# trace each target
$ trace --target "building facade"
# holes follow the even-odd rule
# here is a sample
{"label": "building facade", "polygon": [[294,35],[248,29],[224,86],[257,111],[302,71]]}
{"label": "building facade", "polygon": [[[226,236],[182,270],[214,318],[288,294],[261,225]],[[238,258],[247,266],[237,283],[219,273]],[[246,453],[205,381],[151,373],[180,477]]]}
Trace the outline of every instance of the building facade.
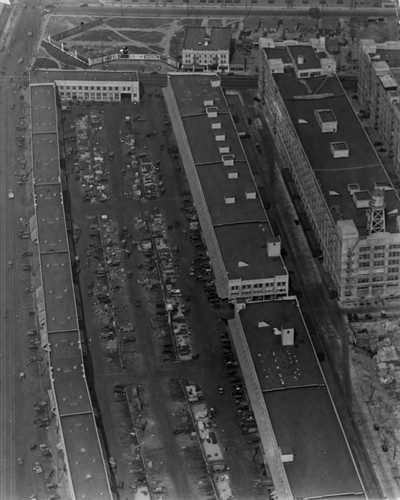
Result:
{"label": "building facade", "polygon": [[360,40],[360,70],[358,86],[358,92],[360,103],[362,107],[362,116],[367,119],[376,132],[382,145],[388,155],[392,159],[396,171],[400,173],[400,70],[400,42],[396,41],[377,43],[372,40]]}
{"label": "building facade", "polygon": [[85,71],[38,70],[31,73],[31,81],[51,81],[55,82],[61,101],[70,101],[74,100],[92,102],[120,102],[124,99],[136,103],[140,102],[139,78],[137,72],[133,71],[126,72],[122,71],[97,71],[95,70]]}
{"label": "building facade", "polygon": [[[260,68],[259,91],[266,118],[274,133],[277,149],[284,164],[289,168],[307,217],[319,242],[325,267],[330,273],[340,300],[346,302],[359,301],[369,297],[387,298],[400,295],[400,219],[399,215],[400,201],[373,147],[365,133],[335,73],[335,65],[318,40],[309,44],[278,43],[263,39],[260,45]],[[320,69],[315,71],[319,60]]]}
{"label": "building facade", "polygon": [[194,71],[215,71],[222,72],[229,71],[231,35],[231,29],[222,27],[212,28],[210,36],[208,36],[205,27],[187,27],[185,33],[182,52],[182,69]]}

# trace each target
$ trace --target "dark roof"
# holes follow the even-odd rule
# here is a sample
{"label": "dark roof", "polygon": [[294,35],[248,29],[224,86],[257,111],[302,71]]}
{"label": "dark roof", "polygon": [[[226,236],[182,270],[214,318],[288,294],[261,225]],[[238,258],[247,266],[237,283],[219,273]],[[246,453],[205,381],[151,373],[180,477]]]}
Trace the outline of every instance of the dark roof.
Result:
{"label": "dark roof", "polygon": [[[253,304],[249,304],[239,312],[239,316],[271,421],[278,445],[281,449],[293,449],[294,461],[283,463],[294,498],[345,497],[353,493],[364,499],[363,489],[344,434],[339,421],[297,302],[285,300]],[[295,332],[295,342],[293,346],[283,346],[278,332],[290,322]]]}
{"label": "dark roof", "polygon": [[[390,68],[399,68],[400,66],[400,51],[398,48],[394,49],[377,48],[376,52],[377,53],[375,54],[380,56],[380,60],[383,61],[387,62]],[[373,56],[371,53],[370,57],[373,58]]]}
{"label": "dark roof", "polygon": [[187,27],[185,33],[183,45],[183,50],[205,51],[216,50],[229,50],[231,41],[231,28],[227,27],[215,27],[211,29],[211,36],[207,38],[207,33],[205,27]]}
{"label": "dark roof", "polygon": [[[274,74],[273,76],[278,86],[295,129],[321,188],[329,207],[341,207],[332,214],[337,219],[353,219],[361,236],[367,234],[366,209],[357,209],[348,191],[348,184],[358,183],[361,190],[373,191],[375,182],[383,182],[392,185],[374,149],[336,76],[317,77],[299,81],[291,69],[282,74]],[[322,108],[332,110],[337,120],[337,133],[323,133],[315,118],[314,111]],[[331,143],[345,141],[349,147],[349,156],[345,158],[334,158],[331,152]],[[400,202],[394,191],[386,191],[385,196],[386,208],[388,212],[400,208]],[[386,227],[389,232],[397,232],[396,215],[387,217]],[[319,98],[313,99],[313,95],[319,95]]]}
{"label": "dark roof", "polygon": [[[320,68],[320,61],[316,54],[315,50],[311,46],[305,45],[289,45],[287,48],[295,62],[296,65],[299,70]],[[300,63],[296,59],[301,57],[304,62]]]}
{"label": "dark roof", "polygon": [[35,69],[30,73],[31,83],[42,83],[58,81],[104,81],[108,82],[113,81],[138,81],[139,79],[136,71],[119,71],[111,70],[113,71],[91,70],[68,70],[46,69]]}

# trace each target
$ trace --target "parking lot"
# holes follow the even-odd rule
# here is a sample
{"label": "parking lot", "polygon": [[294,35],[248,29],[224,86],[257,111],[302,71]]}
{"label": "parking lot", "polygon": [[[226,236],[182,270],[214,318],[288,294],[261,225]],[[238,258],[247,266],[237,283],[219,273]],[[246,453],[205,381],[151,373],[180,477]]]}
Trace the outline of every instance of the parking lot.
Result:
{"label": "parking lot", "polygon": [[82,308],[88,355],[89,381],[95,391],[94,405],[98,408],[106,438],[106,445],[114,486],[123,498],[132,498],[142,492],[160,493],[174,499],[211,498],[218,493],[221,498],[262,498],[265,494],[265,477],[257,447],[257,435],[225,321],[231,312],[227,305],[218,301],[209,262],[203,246],[196,216],[163,101],[161,88],[146,88],[141,104],[93,104],[89,106],[74,104],[63,115],[64,138],[72,221],[77,258],[75,264],[79,276]]}

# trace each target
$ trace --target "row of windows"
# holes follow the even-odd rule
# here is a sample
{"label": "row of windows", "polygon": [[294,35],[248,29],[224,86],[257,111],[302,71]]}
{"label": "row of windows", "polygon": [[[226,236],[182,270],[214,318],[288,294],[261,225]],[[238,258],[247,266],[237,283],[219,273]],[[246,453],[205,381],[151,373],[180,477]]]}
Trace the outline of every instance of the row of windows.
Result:
{"label": "row of windows", "polygon": [[110,86],[78,86],[62,85],[58,85],[58,89],[64,91],[71,91],[69,90],[76,91],[110,91],[114,91],[112,90],[119,91],[131,91],[133,87],[129,86],[114,86],[116,87]]}
{"label": "row of windows", "polygon": [[[260,289],[264,287],[270,288],[274,287],[274,283],[272,282],[269,282],[265,283],[247,284],[243,284],[241,287],[242,290],[246,290]],[[232,285],[230,288],[232,292],[237,291],[239,290],[240,286],[238,285]],[[277,282],[275,287],[286,287],[287,283],[285,282]]]}
{"label": "row of windows", "polygon": [[[359,248],[359,254],[367,252],[369,253],[371,251],[371,247],[369,246],[364,246]],[[376,246],[372,247],[373,252],[374,251],[379,251],[387,249],[385,245],[378,245],[380,246]],[[390,244],[388,248],[390,249],[388,250],[396,250],[396,249],[400,250],[400,244]]]}
{"label": "row of windows", "polygon": [[[93,98],[100,99],[115,99],[120,100],[120,93],[114,93],[116,94],[110,92],[106,93],[96,92],[60,92],[61,99],[67,99],[76,98],[88,100],[95,99]],[[133,93],[133,97],[136,98],[138,97],[136,93]]]}

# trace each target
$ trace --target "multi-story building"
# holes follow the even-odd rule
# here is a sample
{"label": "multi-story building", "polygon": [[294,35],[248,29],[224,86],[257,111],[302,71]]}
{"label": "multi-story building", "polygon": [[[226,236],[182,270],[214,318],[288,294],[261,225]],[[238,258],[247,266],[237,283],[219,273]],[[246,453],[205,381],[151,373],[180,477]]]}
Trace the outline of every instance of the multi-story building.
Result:
{"label": "multi-story building", "polygon": [[273,234],[256,185],[221,87],[218,75],[172,74],[168,74],[168,86],[165,93],[165,97],[184,167],[215,276],[216,287],[220,297],[232,301],[260,301],[282,298],[288,296],[288,274],[280,254],[281,246],[280,240]]}
{"label": "multi-story building", "polygon": [[59,96],[62,101],[70,101],[74,100],[83,101],[120,102],[125,99],[131,102],[137,103],[140,101],[139,80],[137,72],[133,71],[99,71],[95,70],[85,71],[75,71],[77,70],[64,71],[47,69],[45,70],[36,70],[31,73],[31,81],[36,82],[46,82],[51,81],[56,84]]}
{"label": "multi-story building", "polygon": [[341,301],[355,301],[372,296],[384,298],[399,295],[400,271],[400,201],[378,157],[348,99],[335,73],[335,65],[318,40],[311,44],[275,43],[271,40],[262,39],[260,46],[260,68],[259,89],[264,112],[274,134],[276,145],[284,164],[288,166],[302,202],[303,207],[321,247],[325,267],[330,273]]}
{"label": "multi-story building", "polygon": [[231,29],[224,27],[212,27],[210,36],[208,36],[205,27],[187,27],[185,33],[182,52],[182,69],[196,71],[218,71],[220,72],[229,71],[231,36]]}
{"label": "multi-story building", "polygon": [[359,61],[360,71],[358,85],[358,93],[363,115],[374,128],[384,149],[393,161],[396,170],[400,173],[400,48],[400,42],[396,41],[377,43],[372,40],[360,40],[360,57]]}

